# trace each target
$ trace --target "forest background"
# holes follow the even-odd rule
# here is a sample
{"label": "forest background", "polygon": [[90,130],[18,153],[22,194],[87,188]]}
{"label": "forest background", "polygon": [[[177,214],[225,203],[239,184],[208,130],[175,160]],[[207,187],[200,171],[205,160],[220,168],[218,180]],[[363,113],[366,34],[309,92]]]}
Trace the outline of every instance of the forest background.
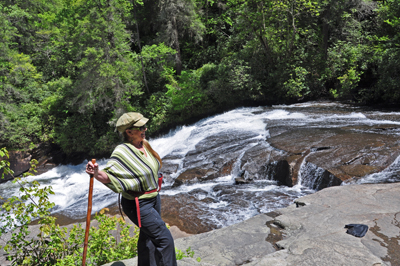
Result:
{"label": "forest background", "polygon": [[132,111],[139,112],[150,118],[149,127],[151,137],[179,124],[240,106],[276,104],[319,99],[340,99],[362,104],[398,104],[400,99],[400,1],[338,0],[151,0],[0,0],[0,146],[9,149],[28,150],[43,142],[55,143],[67,154],[82,153],[99,156],[109,154],[120,140],[115,131],[115,123],[121,114]]}

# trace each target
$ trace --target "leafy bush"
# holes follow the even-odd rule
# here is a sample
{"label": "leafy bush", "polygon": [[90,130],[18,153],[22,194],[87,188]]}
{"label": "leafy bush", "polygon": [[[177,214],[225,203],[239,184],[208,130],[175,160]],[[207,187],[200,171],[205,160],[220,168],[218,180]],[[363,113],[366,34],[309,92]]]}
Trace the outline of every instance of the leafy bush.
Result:
{"label": "leafy bush", "polygon": [[[93,226],[90,228],[87,252],[87,258],[86,265],[102,265],[106,263],[118,260],[128,259],[137,256],[137,242],[139,235],[139,229],[135,226],[132,237],[130,234],[130,229],[132,226],[127,224],[122,218],[112,217],[107,216],[104,212],[109,210],[106,208],[95,214],[95,220],[99,223],[98,228]],[[72,253],[58,260],[55,265],[60,266],[74,266],[82,259],[84,234],[83,229],[74,227],[71,231],[67,240],[74,247],[76,247]],[[113,231],[117,231],[117,237],[115,237],[110,233]]]}

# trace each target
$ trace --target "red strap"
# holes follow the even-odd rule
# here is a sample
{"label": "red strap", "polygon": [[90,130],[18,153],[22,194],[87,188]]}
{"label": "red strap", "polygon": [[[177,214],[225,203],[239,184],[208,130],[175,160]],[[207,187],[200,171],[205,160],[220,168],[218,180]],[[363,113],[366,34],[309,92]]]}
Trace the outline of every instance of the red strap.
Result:
{"label": "red strap", "polygon": [[[140,210],[139,201],[138,197],[135,197],[136,208],[137,212],[138,224],[139,228],[141,228],[141,223]],[[162,181],[163,177],[162,173],[158,180],[158,191],[157,189],[145,192],[142,194],[148,194],[156,192],[161,190]]]}
{"label": "red strap", "polygon": [[138,224],[139,228],[141,228],[141,223],[140,210],[138,197],[135,197],[136,207],[137,212]]}
{"label": "red strap", "polygon": [[141,194],[149,194],[159,191],[157,189],[153,189],[155,190],[147,191]]}
{"label": "red strap", "polygon": [[158,179],[158,191],[162,190],[161,189],[163,177],[162,173]]}

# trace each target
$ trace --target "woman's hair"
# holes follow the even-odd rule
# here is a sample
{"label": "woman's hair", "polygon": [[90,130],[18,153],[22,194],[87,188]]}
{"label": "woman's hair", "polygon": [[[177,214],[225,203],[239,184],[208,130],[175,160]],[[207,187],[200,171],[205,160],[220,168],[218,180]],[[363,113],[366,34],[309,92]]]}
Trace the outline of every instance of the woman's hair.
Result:
{"label": "woman's hair", "polygon": [[149,151],[151,152],[154,157],[158,160],[160,164],[160,169],[162,166],[162,161],[158,153],[155,151],[153,149],[147,140],[143,140],[143,146]]}
{"label": "woman's hair", "polygon": [[[147,140],[144,139],[143,142],[143,146],[158,160],[160,164],[160,169],[162,166],[162,161],[158,153],[155,151],[153,149]],[[124,141],[129,142],[130,142],[129,137],[126,132],[125,130],[123,133],[123,137]]]}

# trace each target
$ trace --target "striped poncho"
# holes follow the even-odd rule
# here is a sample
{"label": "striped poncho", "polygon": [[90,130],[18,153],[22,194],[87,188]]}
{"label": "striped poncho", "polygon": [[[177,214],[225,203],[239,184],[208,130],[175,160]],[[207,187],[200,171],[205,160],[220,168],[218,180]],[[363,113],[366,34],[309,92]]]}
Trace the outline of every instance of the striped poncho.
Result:
{"label": "striped poncho", "polygon": [[[159,161],[145,148],[147,156],[132,145],[128,143],[124,143],[117,146],[113,152],[110,159],[107,163],[106,167],[103,170],[108,176],[111,181],[111,183],[104,184],[116,193],[121,193],[123,197],[133,200],[135,197],[127,193],[126,191],[144,192],[156,189],[158,188],[158,173],[160,166]],[[141,195],[138,199],[147,198],[151,198],[156,196],[159,192],[153,192],[155,193]]]}

